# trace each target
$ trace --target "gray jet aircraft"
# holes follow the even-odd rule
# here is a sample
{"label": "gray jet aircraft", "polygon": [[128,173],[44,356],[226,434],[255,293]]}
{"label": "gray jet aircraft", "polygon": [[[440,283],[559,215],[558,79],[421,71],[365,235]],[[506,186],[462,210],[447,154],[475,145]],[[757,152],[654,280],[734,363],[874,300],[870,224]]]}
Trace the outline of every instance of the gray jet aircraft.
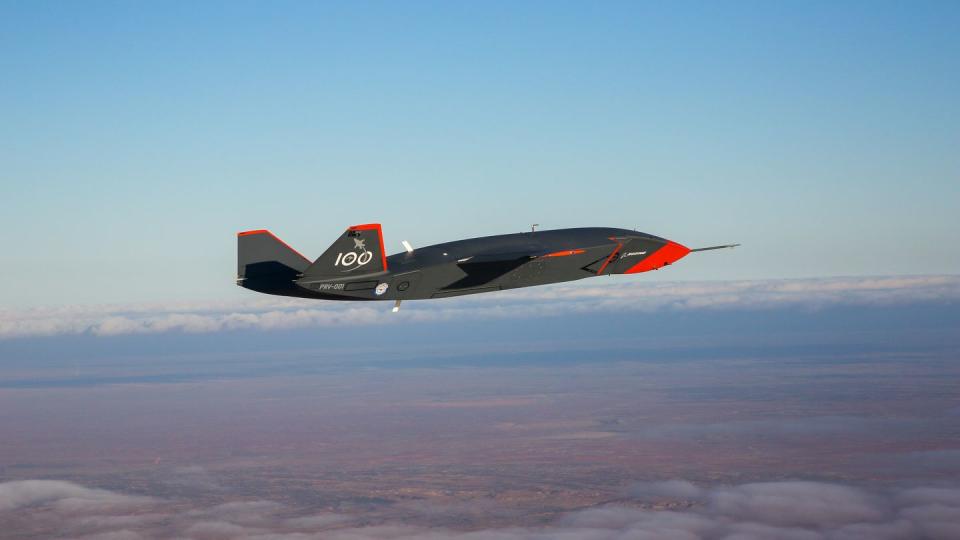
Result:
{"label": "gray jet aircraft", "polygon": [[393,300],[397,311],[402,300],[444,298],[561,282],[612,274],[635,274],[659,269],[675,262],[692,252],[732,247],[739,244],[690,249],[678,243],[648,234],[617,228],[576,228],[536,231],[460,240],[415,249],[404,240],[405,252],[387,256],[380,223],[351,226],[319,257],[312,261],[287,245],[268,230],[253,230],[238,233],[238,285],[261,293],[328,300]]}

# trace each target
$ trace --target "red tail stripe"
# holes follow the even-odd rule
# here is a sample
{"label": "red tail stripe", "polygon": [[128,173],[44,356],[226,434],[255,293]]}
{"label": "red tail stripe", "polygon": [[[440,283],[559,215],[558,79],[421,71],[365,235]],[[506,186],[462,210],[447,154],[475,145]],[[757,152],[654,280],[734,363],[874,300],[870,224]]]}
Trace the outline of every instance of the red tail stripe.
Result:
{"label": "red tail stripe", "polygon": [[358,230],[376,230],[378,236],[383,268],[384,272],[388,269],[387,260],[383,237],[381,224],[377,223],[367,224],[355,225],[348,228],[349,231]]}
{"label": "red tail stripe", "polygon": [[366,224],[356,225],[349,227],[349,230],[370,230],[375,229],[379,231],[381,230],[381,224],[377,223],[372,223],[370,224]]}

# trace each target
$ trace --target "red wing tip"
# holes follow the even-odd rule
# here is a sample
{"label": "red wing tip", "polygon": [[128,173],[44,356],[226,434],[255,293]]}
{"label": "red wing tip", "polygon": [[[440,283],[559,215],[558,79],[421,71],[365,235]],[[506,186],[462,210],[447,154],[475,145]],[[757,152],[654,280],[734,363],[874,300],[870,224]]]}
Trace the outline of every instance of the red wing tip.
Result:
{"label": "red wing tip", "polygon": [[238,232],[237,235],[239,237],[263,234],[268,235],[291,251],[310,263],[310,260],[298,251],[293,248],[270,231],[266,229],[259,229],[257,230],[253,230]]}
{"label": "red wing tip", "polygon": [[273,234],[269,230],[263,229],[256,230],[251,230],[239,232],[238,231],[237,236],[243,236],[259,234]]}

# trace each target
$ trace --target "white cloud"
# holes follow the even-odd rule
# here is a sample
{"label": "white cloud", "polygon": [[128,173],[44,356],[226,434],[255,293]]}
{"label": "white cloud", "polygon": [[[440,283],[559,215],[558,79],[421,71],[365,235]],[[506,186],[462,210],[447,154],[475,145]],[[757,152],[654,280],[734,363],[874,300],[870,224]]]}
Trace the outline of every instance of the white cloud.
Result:
{"label": "white cloud", "polygon": [[230,330],[277,330],[345,325],[394,324],[455,319],[464,320],[503,318],[545,317],[576,313],[605,312],[641,312],[786,308],[817,309],[838,305],[899,305],[921,302],[957,302],[960,298],[960,276],[906,276],[718,282],[656,283],[624,280],[604,285],[593,285],[585,282],[515,290],[499,293],[425,302],[410,301],[398,315],[390,313],[388,302],[348,303],[265,297],[237,303],[199,303],[177,302],[158,304],[91,306],[69,306],[0,311],[0,339],[7,338],[84,334],[103,336],[173,332],[206,333]]}
{"label": "white cloud", "polygon": [[792,482],[756,483],[715,489],[710,492],[707,500],[710,513],[727,518],[744,521],[758,521],[770,525],[789,527],[833,527],[849,524],[882,521],[888,512],[883,501],[853,487],[813,482]]}
{"label": "white cloud", "polygon": [[[788,481],[705,487],[681,480],[637,484],[632,491],[637,498],[628,505],[609,505],[572,512],[543,527],[508,527],[462,531],[416,524],[420,520],[472,512],[469,501],[452,506],[442,504],[427,512],[417,508],[404,523],[377,522],[375,517],[334,513],[318,514],[264,500],[243,500],[192,508],[183,501],[168,501],[88,488],[65,481],[31,480],[0,484],[0,523],[15,513],[22,527],[52,537],[115,539],[137,538],[154,539],[174,537],[197,540],[241,539],[306,540],[565,540],[678,539],[705,540],[766,539],[810,540],[955,539],[960,526],[960,488],[939,486],[875,490],[821,482]],[[491,511],[501,518],[500,510],[481,499],[475,511],[482,513]],[[685,502],[671,510],[655,509],[663,501]],[[96,503],[64,505],[69,500]]]}
{"label": "white cloud", "polygon": [[26,480],[0,484],[0,511],[17,510],[37,504],[54,502],[60,510],[71,512],[84,512],[105,507],[128,509],[151,503],[150,498],[124,495],[105,490],[87,488],[70,482],[50,480]]}

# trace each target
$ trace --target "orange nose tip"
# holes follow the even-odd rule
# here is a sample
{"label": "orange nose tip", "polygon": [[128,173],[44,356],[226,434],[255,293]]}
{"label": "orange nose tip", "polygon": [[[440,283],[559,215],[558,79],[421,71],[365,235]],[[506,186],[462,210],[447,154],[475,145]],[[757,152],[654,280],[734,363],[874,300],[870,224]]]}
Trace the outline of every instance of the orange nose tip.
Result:
{"label": "orange nose tip", "polygon": [[624,272],[625,274],[639,273],[658,269],[670,264],[682,258],[690,253],[690,249],[682,245],[669,240],[667,243],[645,258]]}

